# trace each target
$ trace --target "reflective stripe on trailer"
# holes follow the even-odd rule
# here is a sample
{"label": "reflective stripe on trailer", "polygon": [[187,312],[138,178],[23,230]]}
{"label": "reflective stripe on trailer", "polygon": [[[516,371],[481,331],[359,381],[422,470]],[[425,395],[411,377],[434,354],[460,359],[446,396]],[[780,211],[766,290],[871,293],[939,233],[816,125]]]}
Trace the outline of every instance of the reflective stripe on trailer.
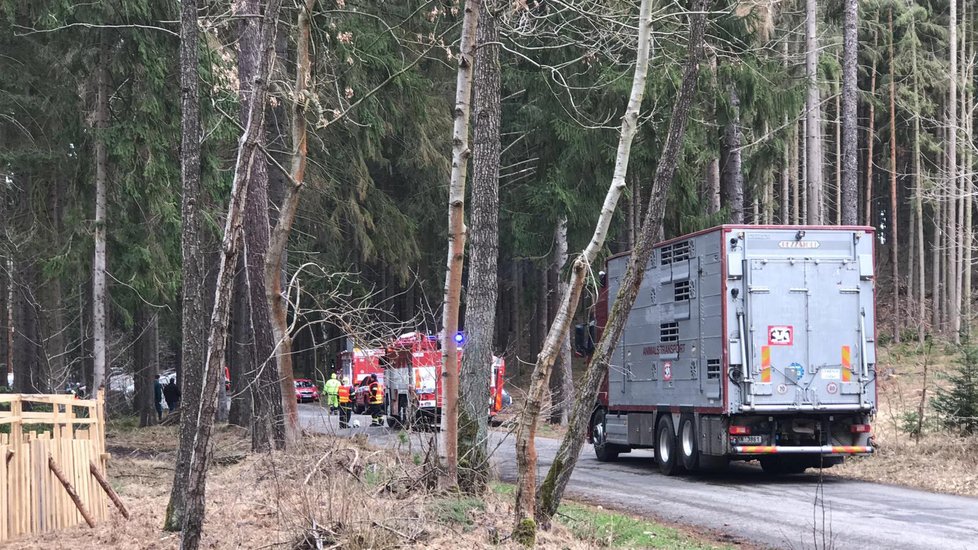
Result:
{"label": "reflective stripe on trailer", "polygon": [[830,454],[865,454],[873,452],[873,447],[869,446],[827,446],[733,446],[732,449],[735,454],[796,454],[807,453]]}

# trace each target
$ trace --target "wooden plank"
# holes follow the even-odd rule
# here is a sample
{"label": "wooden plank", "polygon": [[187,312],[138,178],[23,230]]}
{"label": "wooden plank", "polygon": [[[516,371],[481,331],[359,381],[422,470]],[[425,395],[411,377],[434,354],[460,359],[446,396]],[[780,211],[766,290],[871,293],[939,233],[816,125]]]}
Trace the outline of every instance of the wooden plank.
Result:
{"label": "wooden plank", "polygon": [[0,542],[9,539],[8,530],[8,499],[11,492],[9,485],[7,462],[6,458],[8,453],[8,447],[5,445],[0,445],[0,475]]}
{"label": "wooden plank", "polygon": [[53,458],[49,457],[48,462],[49,469],[53,472],[69,495],[81,514],[90,527],[95,528],[95,522],[83,504],[72,486],[67,480],[56,463]]}

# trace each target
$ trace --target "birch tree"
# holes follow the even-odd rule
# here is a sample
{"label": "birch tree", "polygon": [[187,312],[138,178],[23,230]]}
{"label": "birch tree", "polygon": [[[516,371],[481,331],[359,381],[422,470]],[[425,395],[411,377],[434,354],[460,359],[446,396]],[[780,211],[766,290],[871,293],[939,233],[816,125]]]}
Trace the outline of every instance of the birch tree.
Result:
{"label": "birch tree", "polygon": [[602,207],[600,216],[589,244],[573,261],[568,291],[563,295],[554,320],[547,335],[534,367],[524,405],[519,415],[516,440],[517,476],[515,503],[515,540],[527,546],[532,546],[535,539],[536,524],[532,516],[536,507],[536,464],[535,435],[540,412],[552,369],[562,341],[567,337],[570,324],[577,306],[588,271],[604,244],[618,201],[626,186],[626,176],[631,146],[637,130],[638,120],[646,85],[651,46],[651,0],[642,0],[639,13],[637,40],[637,56],[630,96],[622,120],[613,176]]}
{"label": "birch tree", "polygon": [[610,360],[624,329],[624,325],[636,297],[649,262],[664,214],[666,199],[678,162],[685,135],[687,121],[694,95],[700,60],[702,53],[709,0],[697,0],[693,5],[690,20],[688,55],[684,65],[682,81],[675,102],[662,155],[657,166],[640,235],[632,254],[604,331],[578,390],[571,422],[537,497],[536,519],[546,526],[556,512],[580,454],[601,381],[606,374]]}
{"label": "birch tree", "polygon": [[93,381],[92,388],[96,391],[104,386],[107,366],[106,315],[106,232],[107,158],[106,131],[109,113],[108,104],[109,85],[108,78],[109,48],[102,30],[97,73],[97,93],[95,113],[96,140],[95,145],[95,177],[96,191],[95,214],[94,249],[92,280],[93,322]]}
{"label": "birch tree", "polygon": [[469,147],[469,121],[477,29],[482,0],[465,0],[460,48],[457,55],[458,65],[454,114],[452,164],[449,192],[448,227],[449,231],[448,254],[444,298],[442,347],[443,365],[442,369],[444,400],[442,425],[445,433],[445,442],[447,482],[451,487],[458,484],[458,403],[459,373],[457,347],[455,336],[458,330],[458,316],[460,301],[465,240],[464,211],[465,187],[468,161],[471,154]]}
{"label": "birch tree", "polygon": [[821,99],[818,80],[818,59],[819,55],[817,33],[817,0],[806,0],[805,41],[807,91],[806,114],[806,151],[807,197],[806,222],[811,225],[819,225],[823,224],[822,138],[821,115]]}

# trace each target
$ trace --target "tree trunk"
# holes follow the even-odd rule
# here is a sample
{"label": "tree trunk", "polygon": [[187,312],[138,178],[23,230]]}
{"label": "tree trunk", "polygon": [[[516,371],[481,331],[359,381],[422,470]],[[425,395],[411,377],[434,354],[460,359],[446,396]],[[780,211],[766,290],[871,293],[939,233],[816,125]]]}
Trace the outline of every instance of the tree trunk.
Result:
{"label": "tree trunk", "polygon": [[[872,211],[874,160],[875,128],[875,102],[877,71],[877,56],[872,56],[872,63],[870,73],[870,88],[868,100],[867,162],[866,169],[865,200],[865,212],[864,225],[872,225]],[[875,30],[873,33],[873,51],[877,50],[878,42],[878,35]]]}
{"label": "tree trunk", "polygon": [[682,82],[674,106],[665,144],[655,174],[639,242],[631,257],[607,324],[579,389],[571,422],[541,488],[535,516],[546,526],[556,512],[581,450],[600,384],[607,370],[610,359],[623,331],[625,322],[636,297],[650,259],[664,212],[666,199],[678,161],[684,138],[686,123],[694,95],[699,61],[702,52],[708,0],[699,0],[693,5],[691,14],[688,57],[685,63]]}
{"label": "tree trunk", "polygon": [[858,122],[857,106],[858,102],[858,0],[844,0],[842,90],[842,104],[841,108],[842,130],[842,163],[841,202],[839,206],[841,211],[841,224],[846,225],[858,225],[858,178],[857,159],[859,146],[857,142]]}
{"label": "tree trunk", "polygon": [[745,224],[744,205],[744,182],[742,168],[740,116],[740,101],[735,86],[731,84],[728,90],[731,114],[731,119],[726,126],[724,132],[725,156],[723,183],[724,200],[729,210],[729,223],[736,224]]}
{"label": "tree trunk", "polygon": [[613,178],[607,193],[592,237],[587,247],[574,261],[568,291],[562,297],[561,304],[531,375],[530,387],[518,419],[516,448],[517,476],[514,517],[516,524],[514,539],[525,546],[534,546],[536,525],[532,517],[536,509],[536,464],[535,435],[540,411],[552,368],[562,341],[566,337],[583,288],[585,276],[602,248],[618,202],[626,186],[626,176],[631,146],[637,129],[638,117],[645,91],[651,44],[650,0],[642,0],[639,15],[637,59],[628,103],[622,122]]}
{"label": "tree trunk", "polygon": [[458,64],[453,131],[452,169],[449,190],[448,228],[449,236],[444,298],[442,351],[443,359],[443,412],[442,427],[445,433],[446,473],[448,486],[458,486],[458,410],[459,372],[457,346],[454,336],[458,330],[458,324],[465,242],[464,207],[466,177],[468,160],[471,154],[469,147],[469,128],[470,106],[476,48],[476,33],[482,0],[465,0],[460,50],[458,54]]}
{"label": "tree trunk", "polygon": [[[719,212],[721,205],[721,185],[719,152],[713,150],[706,165],[701,196],[704,200],[705,212],[709,217]],[[710,71],[711,85],[714,90],[718,90],[717,73],[717,60],[716,55],[710,54],[708,60]],[[708,105],[710,112],[710,121],[717,122],[717,106],[716,93]],[[641,224],[639,219],[639,230]]]}
{"label": "tree trunk", "polygon": [[138,402],[139,422],[140,427],[152,426],[158,423],[156,407],[154,384],[159,373],[158,352],[158,315],[150,310],[148,305],[141,303],[134,312],[134,333],[133,354],[135,371],[139,382]]}
{"label": "tree trunk", "polygon": [[892,8],[890,6],[888,14],[888,24],[890,37],[889,44],[890,90],[890,195],[890,215],[886,222],[890,229],[892,276],[892,297],[894,341],[899,343],[901,339],[900,292],[898,236],[898,215],[896,141],[895,92],[895,80],[896,76],[893,63],[894,55],[894,42]]}
{"label": "tree trunk", "polygon": [[267,282],[265,298],[275,344],[275,355],[283,410],[285,414],[284,426],[287,440],[293,441],[298,435],[299,429],[297,404],[293,397],[294,387],[294,370],[292,358],[292,340],[288,328],[287,317],[288,305],[283,294],[287,291],[283,286],[284,267],[286,263],[287,246],[298,208],[300,195],[304,182],[307,154],[307,141],[305,113],[307,108],[309,81],[311,77],[310,36],[312,13],[317,0],[306,0],[298,19],[296,70],[296,79],[292,117],[292,143],[293,149],[289,178],[269,246],[264,258],[264,275]]}
{"label": "tree trunk", "polygon": [[818,58],[817,23],[817,0],[806,0],[806,24],[805,28],[806,48],[806,74],[807,82],[806,127],[807,180],[806,182],[807,196],[806,222],[811,225],[823,225],[822,143],[820,95],[817,70]]}
{"label": "tree trunk", "polygon": [[[966,339],[970,341],[972,317],[972,305],[971,301],[972,293],[973,226],[974,156],[973,124],[975,108],[973,87],[967,85],[964,112],[968,114],[964,123],[965,131],[965,141],[968,145],[965,153],[966,161],[963,193],[964,197],[964,223],[963,292],[962,300],[964,307],[964,317],[963,332]],[[965,35],[969,37],[967,41],[968,49],[966,59],[974,59],[973,24],[969,30],[966,26]],[[974,62],[968,64],[965,82],[974,83]],[[969,19],[965,18],[965,26],[974,22]]]}
{"label": "tree trunk", "polygon": [[498,183],[499,176],[501,105],[501,73],[497,22],[483,3],[480,7],[474,75],[474,122],[472,176],[471,242],[466,295],[465,327],[467,335],[465,359],[462,363],[458,428],[459,486],[471,494],[480,494],[486,489],[490,476],[488,445],[488,411],[490,406],[489,381],[492,375],[494,332],[496,321],[498,282],[497,268],[499,228],[498,218],[499,210]]}
{"label": "tree trunk", "polygon": [[837,80],[835,83],[835,137],[834,141],[835,151],[835,185],[834,189],[835,193],[835,215],[834,222],[837,226],[842,224],[842,161],[841,145],[842,139],[841,132],[842,128],[841,111],[841,83]]}
{"label": "tree trunk", "polygon": [[[916,257],[916,266],[911,262],[910,269],[911,273],[917,267],[917,279],[918,339],[920,346],[924,345],[926,332],[925,328],[926,320],[925,275],[924,229],[923,214],[923,190],[920,136],[920,121],[921,113],[919,99],[919,83],[917,69],[917,49],[915,40],[911,40],[912,79],[913,93],[913,176],[912,181],[914,197],[913,205],[916,239],[916,251],[911,251],[910,258]],[[916,15],[911,20],[911,35],[916,36]]]}
{"label": "tree trunk", "polygon": [[199,415],[201,392],[203,388],[203,368],[205,357],[205,342],[203,336],[207,329],[207,316],[204,293],[206,272],[204,252],[201,247],[205,238],[202,207],[204,198],[201,188],[200,173],[200,141],[201,131],[199,106],[197,0],[182,0],[180,29],[181,143],[180,155],[182,190],[181,234],[182,263],[181,386],[180,442],[175,469],[174,480],[164,522],[164,529],[170,531],[180,530],[185,518],[191,454],[197,427],[195,420]]}
{"label": "tree trunk", "polygon": [[947,219],[950,230],[949,237],[951,244],[948,270],[953,273],[948,294],[951,298],[949,309],[952,337],[955,343],[960,343],[960,329],[961,325],[959,301],[957,290],[959,286],[958,282],[960,278],[960,265],[957,260],[958,256],[957,246],[959,242],[957,230],[957,217],[955,205],[957,204],[957,150],[958,116],[957,110],[958,94],[957,86],[958,80],[957,58],[958,54],[957,35],[957,0],[952,0],[950,4],[949,31],[949,43],[950,61],[948,103],[948,129],[949,135],[947,149],[948,167],[947,188],[949,195],[950,210]]}
{"label": "tree trunk", "polygon": [[[206,358],[203,370],[204,385],[199,396],[200,405],[196,417],[187,420],[196,424],[196,431],[191,440],[190,465],[186,488],[186,508],[183,519],[183,536],[181,546],[182,550],[196,550],[199,546],[204,515],[206,479],[218,384],[223,382],[223,364],[233,278],[242,242],[242,226],[252,168],[258,161],[258,147],[263,125],[263,118],[281,0],[269,0],[261,22],[260,56],[253,83],[252,94],[247,121],[240,139],[223,238]],[[186,24],[182,17],[182,26]]]}
{"label": "tree trunk", "polygon": [[[569,333],[563,340],[559,358],[561,387],[559,392],[560,398],[560,424],[565,427],[569,421],[572,404],[574,399],[574,383],[573,378],[571,341]],[[557,270],[558,290],[558,296],[563,297],[569,290],[567,282],[560,275],[561,268],[566,265],[568,260],[567,219],[566,215],[560,218],[556,239],[555,264]],[[637,200],[638,205],[637,210],[641,213],[641,203]],[[636,183],[636,189],[640,189],[640,183]]]}
{"label": "tree trunk", "polygon": [[253,343],[247,297],[250,295],[244,270],[239,267],[235,276],[231,322],[229,371],[231,388],[228,423],[246,428],[251,427],[252,417],[252,402],[249,379],[250,372],[245,371],[250,368]]}
{"label": "tree trunk", "polygon": [[800,143],[803,138],[803,133],[799,132],[800,123],[792,124],[791,141],[791,168],[790,172],[791,176],[791,221],[795,224],[801,224],[802,222],[800,205],[802,192],[802,187],[800,183],[801,177],[801,158],[803,148]]}
{"label": "tree trunk", "polygon": [[109,84],[108,80],[109,48],[104,34],[108,31],[103,30],[100,39],[99,59],[97,71],[97,93],[95,119],[96,138],[95,143],[96,164],[95,177],[95,207],[94,250],[92,281],[93,289],[93,342],[94,368],[93,393],[104,387],[107,367],[106,358],[106,240],[107,148],[105,133],[107,128],[109,115],[108,106]]}
{"label": "tree trunk", "polygon": [[[254,411],[252,422],[252,448],[256,451],[264,451],[274,447],[283,449],[292,433],[285,430],[282,399],[286,398],[295,407],[294,387],[284,397],[279,386],[278,366],[274,361],[276,343],[266,302],[266,274],[264,268],[269,242],[268,164],[262,157],[250,166],[248,194],[244,208],[244,268],[247,278],[250,324],[254,337],[249,371]],[[242,124],[246,124],[256,97],[258,69],[262,55],[260,20],[252,16],[260,14],[260,0],[243,0],[237,4],[238,14],[245,17],[239,21],[238,78],[241,84],[239,118]],[[256,147],[264,147],[266,142],[266,128],[264,123],[256,129]]]}
{"label": "tree trunk", "polygon": [[788,140],[784,147],[780,177],[780,206],[779,213],[780,217],[779,221],[783,226],[791,223],[789,216],[789,200],[791,177],[791,170],[792,166],[791,161],[791,145],[794,140],[793,128],[789,124],[787,114],[784,117],[784,126],[787,128]]}

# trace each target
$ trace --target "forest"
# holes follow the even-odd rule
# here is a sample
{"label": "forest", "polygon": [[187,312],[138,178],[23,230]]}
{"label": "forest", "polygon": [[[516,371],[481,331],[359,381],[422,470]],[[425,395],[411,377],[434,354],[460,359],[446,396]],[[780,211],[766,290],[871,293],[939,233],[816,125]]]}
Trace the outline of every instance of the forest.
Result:
{"label": "forest", "polygon": [[[504,356],[527,404],[518,435],[529,458],[538,415],[573,426],[576,404],[594,393],[598,378],[572,374],[574,327],[592,322],[598,274],[606,257],[719,224],[873,226],[880,342],[968,342],[973,315],[976,7],[966,0],[782,0],[661,2],[653,0],[258,0],[106,1],[0,0],[0,333],[0,383],[16,393],[60,393],[73,387],[108,388],[110,414],[139,413],[141,426],[157,423],[152,397],[154,376],[175,377],[185,396],[178,463],[166,528],[181,529],[190,548],[196,506],[203,509],[204,472],[193,466],[215,419],[249,429],[253,450],[283,449],[298,437],[292,379],[324,380],[347,346],[382,347],[405,331],[443,335],[446,365],[456,366],[452,334],[465,332],[467,357]],[[462,399],[448,414],[460,433],[447,474],[457,483],[483,485],[484,429],[478,417],[478,360],[445,382]],[[517,519],[542,505],[518,492]]]}

